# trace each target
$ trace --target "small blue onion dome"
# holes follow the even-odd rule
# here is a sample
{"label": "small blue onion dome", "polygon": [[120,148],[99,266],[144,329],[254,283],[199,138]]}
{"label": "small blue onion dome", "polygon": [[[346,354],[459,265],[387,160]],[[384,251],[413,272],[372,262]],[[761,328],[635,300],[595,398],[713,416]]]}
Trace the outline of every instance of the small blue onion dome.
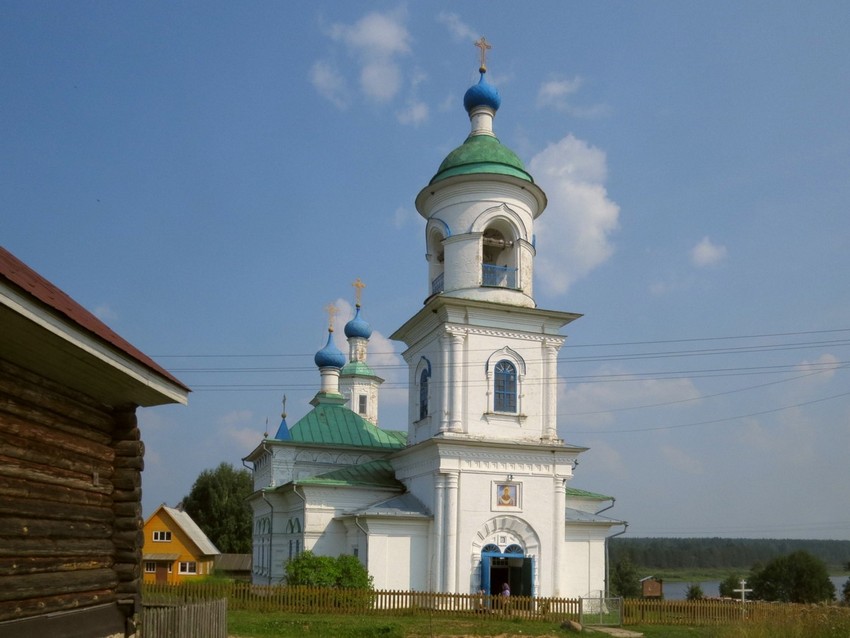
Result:
{"label": "small blue onion dome", "polygon": [[372,331],[370,324],[360,317],[360,306],[357,304],[354,318],[347,323],[344,328],[344,332],[347,338],[359,338],[368,339],[371,337]]}
{"label": "small blue onion dome", "polygon": [[469,113],[476,107],[481,106],[486,106],[492,108],[495,112],[501,104],[501,98],[497,89],[486,81],[485,76],[486,71],[482,69],[479,82],[468,89],[465,94],[463,100],[465,110]]}
{"label": "small blue onion dome", "polygon": [[335,345],[333,341],[333,331],[329,330],[327,345],[315,354],[314,361],[317,367],[322,368],[329,367],[342,368],[345,363],[345,356]]}

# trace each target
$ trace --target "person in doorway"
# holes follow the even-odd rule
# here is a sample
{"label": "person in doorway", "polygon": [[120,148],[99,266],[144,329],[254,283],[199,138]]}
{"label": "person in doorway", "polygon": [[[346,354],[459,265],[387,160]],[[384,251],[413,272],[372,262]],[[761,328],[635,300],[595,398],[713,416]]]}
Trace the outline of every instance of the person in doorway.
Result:
{"label": "person in doorway", "polygon": [[502,586],[501,595],[501,605],[504,609],[504,613],[509,613],[510,597],[511,594],[509,585],[506,581]]}

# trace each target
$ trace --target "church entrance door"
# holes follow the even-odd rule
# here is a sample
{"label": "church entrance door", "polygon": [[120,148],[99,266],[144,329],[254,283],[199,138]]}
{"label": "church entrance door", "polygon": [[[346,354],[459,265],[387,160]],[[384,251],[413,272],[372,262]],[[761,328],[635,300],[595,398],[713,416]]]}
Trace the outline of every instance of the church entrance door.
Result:
{"label": "church entrance door", "polygon": [[533,557],[527,557],[520,553],[482,552],[481,565],[481,589],[488,595],[500,595],[504,582],[509,585],[512,596],[533,596]]}

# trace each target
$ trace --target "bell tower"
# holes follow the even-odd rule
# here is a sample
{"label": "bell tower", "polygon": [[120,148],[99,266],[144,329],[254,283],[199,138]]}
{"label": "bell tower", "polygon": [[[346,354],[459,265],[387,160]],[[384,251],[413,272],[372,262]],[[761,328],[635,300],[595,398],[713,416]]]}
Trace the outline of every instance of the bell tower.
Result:
{"label": "bell tower", "polygon": [[535,183],[515,153],[501,143],[493,132],[493,121],[501,103],[499,91],[486,80],[486,67],[482,62],[479,81],[466,92],[463,103],[470,120],[471,131],[465,142],[447,156],[432,179],[416,198],[416,209],[426,220],[426,246],[428,265],[428,294],[529,307],[535,307],[533,295],[534,221],[543,211],[547,202],[545,194]]}
{"label": "bell tower", "polygon": [[426,187],[416,196],[416,209],[426,220],[425,242],[428,265],[428,285],[425,307],[391,337],[409,345],[405,355],[410,371],[409,443],[448,433],[508,441],[556,441],[557,353],[565,339],[558,330],[581,315],[538,309],[533,295],[534,221],[544,211],[548,199],[515,153],[501,143],[493,131],[493,122],[502,100],[497,89],[487,81],[484,54],[489,46],[483,38],[476,45],[483,49],[479,81],[467,90],[462,101],[470,122],[470,132],[465,141],[445,158]]}
{"label": "bell tower", "polygon": [[535,249],[534,224],[547,205],[546,197],[515,153],[502,144],[494,133],[493,122],[502,101],[498,92],[486,79],[486,40],[475,43],[483,50],[479,81],[464,94],[463,104],[471,125],[467,139],[447,156],[416,199],[417,210],[425,219],[428,287],[424,306],[390,337],[407,345],[403,354],[409,369],[408,445],[390,458],[397,477],[434,515],[429,539],[433,563],[429,586],[433,591],[485,591],[494,595],[507,582],[513,595],[559,595],[567,579],[567,567],[576,557],[568,555],[565,491],[577,458],[586,448],[568,445],[557,432],[558,352],[566,338],[559,331],[581,315],[538,308],[532,293]]}

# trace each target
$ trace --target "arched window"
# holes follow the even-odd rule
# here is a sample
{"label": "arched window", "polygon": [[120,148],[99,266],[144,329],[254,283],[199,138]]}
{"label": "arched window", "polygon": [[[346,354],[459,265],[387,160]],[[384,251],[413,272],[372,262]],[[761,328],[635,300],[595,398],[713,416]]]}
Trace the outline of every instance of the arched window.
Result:
{"label": "arched window", "polygon": [[419,392],[419,419],[423,419],[428,416],[428,410],[429,408],[428,403],[429,381],[430,376],[428,368],[423,368],[420,375]]}
{"label": "arched window", "polygon": [[517,544],[511,544],[505,548],[504,553],[507,554],[516,554],[523,555],[524,552],[521,546]]}
{"label": "arched window", "polygon": [[484,546],[481,551],[483,553],[501,553],[499,547],[496,545],[491,543]]}
{"label": "arched window", "polygon": [[500,412],[517,413],[517,375],[516,368],[510,361],[502,359],[498,362],[494,369],[494,411]]}

